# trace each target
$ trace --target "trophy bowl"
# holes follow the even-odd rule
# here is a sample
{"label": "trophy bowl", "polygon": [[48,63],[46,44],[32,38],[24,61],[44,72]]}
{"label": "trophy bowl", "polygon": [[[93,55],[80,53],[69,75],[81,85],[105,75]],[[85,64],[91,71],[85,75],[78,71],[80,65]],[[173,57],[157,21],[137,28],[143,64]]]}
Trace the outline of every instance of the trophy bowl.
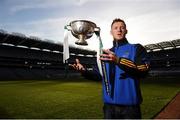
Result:
{"label": "trophy bowl", "polygon": [[88,42],[84,40],[88,39],[92,37],[95,30],[95,28],[97,28],[96,24],[90,21],[84,20],[75,20],[77,21],[72,21],[70,24],[71,28],[71,32],[74,37],[78,39],[75,43],[79,45],[89,45],[86,43]]}

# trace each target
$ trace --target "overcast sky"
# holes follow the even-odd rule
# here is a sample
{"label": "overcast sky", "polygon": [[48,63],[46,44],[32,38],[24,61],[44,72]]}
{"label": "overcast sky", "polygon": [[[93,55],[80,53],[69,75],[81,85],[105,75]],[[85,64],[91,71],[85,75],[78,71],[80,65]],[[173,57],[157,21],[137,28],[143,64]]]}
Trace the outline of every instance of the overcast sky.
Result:
{"label": "overcast sky", "polygon": [[[43,39],[49,39],[55,42],[63,42],[64,26],[70,23],[71,21],[83,19],[92,21],[99,27],[101,28],[101,35],[105,49],[111,47],[112,43],[112,38],[110,34],[110,24],[114,18],[119,18],[124,19],[127,25],[128,32],[127,37],[130,43],[140,43],[143,45],[176,39],[180,39],[180,0],[0,0],[0,29],[3,29],[9,32],[17,32],[25,34],[27,36],[35,36],[39,37]],[[94,35],[92,38],[88,40],[89,46],[87,47],[94,49],[97,45]],[[71,35],[70,39],[70,43],[74,46],[74,39]]]}

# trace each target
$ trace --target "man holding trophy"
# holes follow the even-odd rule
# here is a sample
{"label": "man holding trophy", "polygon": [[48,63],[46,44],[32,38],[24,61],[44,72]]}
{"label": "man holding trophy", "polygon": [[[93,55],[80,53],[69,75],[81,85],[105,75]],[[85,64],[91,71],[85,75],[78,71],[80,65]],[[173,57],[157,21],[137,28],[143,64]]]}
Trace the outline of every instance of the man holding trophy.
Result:
{"label": "man holding trophy", "polygon": [[87,70],[85,66],[81,64],[79,60],[77,59],[76,58],[75,64],[69,65],[72,67],[76,70],[80,71],[84,77],[89,77],[89,73],[92,76],[97,76],[95,77],[97,78],[93,77],[93,79],[100,79],[103,80],[103,99],[104,105],[103,109],[104,113],[104,118],[107,119],[119,118],[120,119],[131,119],[135,118],[137,119],[141,118],[141,114],[140,105],[142,103],[142,99],[139,82],[141,78],[145,76],[148,72],[149,68],[149,63],[147,59],[147,54],[145,49],[142,45],[138,44],[129,44],[126,38],[127,30],[125,22],[121,19],[117,18],[119,19],[114,19],[111,25],[111,34],[113,37],[113,46],[111,49],[103,50],[97,57],[101,64],[101,66],[95,67],[93,68],[98,68],[98,71],[97,69],[91,70]]}

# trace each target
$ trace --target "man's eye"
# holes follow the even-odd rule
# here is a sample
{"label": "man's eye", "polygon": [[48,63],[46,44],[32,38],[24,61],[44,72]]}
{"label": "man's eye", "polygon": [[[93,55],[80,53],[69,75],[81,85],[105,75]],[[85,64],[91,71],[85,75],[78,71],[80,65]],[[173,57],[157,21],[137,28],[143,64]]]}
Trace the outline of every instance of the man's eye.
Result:
{"label": "man's eye", "polygon": [[115,30],[119,30],[121,28],[116,27]]}

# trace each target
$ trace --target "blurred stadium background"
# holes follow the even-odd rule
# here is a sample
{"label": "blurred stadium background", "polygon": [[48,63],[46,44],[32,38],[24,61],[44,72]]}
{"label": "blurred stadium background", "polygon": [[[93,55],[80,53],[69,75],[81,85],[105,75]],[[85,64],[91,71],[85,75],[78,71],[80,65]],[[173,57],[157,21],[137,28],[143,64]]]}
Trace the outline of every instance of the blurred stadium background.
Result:
{"label": "blurred stadium background", "polygon": [[[86,80],[82,78],[77,79],[81,75],[68,67],[63,63],[63,45],[55,43],[51,40],[43,40],[35,36],[27,36],[23,34],[14,32],[10,33],[1,29],[0,32],[0,101],[0,118],[103,118],[102,112],[101,89],[101,82]],[[148,78],[142,81],[142,92],[144,99],[142,106],[142,110],[143,118],[154,118],[157,113],[179,92],[180,64],[180,39],[176,39],[153,44],[149,44],[144,46],[147,50],[150,61],[151,67]],[[82,49],[70,46],[70,56],[69,63],[74,63],[75,58],[79,58],[83,64],[86,64],[87,68],[96,63],[96,52],[90,50]]]}
{"label": "blurred stadium background", "polygon": [[[32,36],[26,37],[26,35],[19,33],[9,33],[3,30],[0,30],[0,71],[1,71],[0,75],[0,79],[58,79],[63,77],[66,73],[66,66],[63,62],[63,46],[64,45],[55,43],[54,44],[52,40],[42,40],[36,36]],[[90,51],[77,48],[73,47],[70,47],[70,56],[69,63],[71,63],[78,57],[82,62],[82,63],[87,65],[94,64],[96,60],[95,56],[96,52],[94,51]],[[70,72],[69,76],[73,75],[77,75],[79,74],[74,71],[68,71]]]}
{"label": "blurred stadium background", "polygon": [[[58,79],[64,77],[69,72],[68,76],[77,75],[79,74],[74,71],[70,70],[67,71],[66,65],[63,62],[63,45],[55,43],[51,40],[46,40],[48,39],[43,40],[35,36],[31,36],[27,37],[26,35],[19,33],[14,32],[10,33],[6,31],[1,29],[0,32],[0,79],[54,79]],[[167,76],[171,75],[180,76],[180,39],[175,39],[177,40],[173,40],[162,42],[155,44],[149,44],[144,46],[147,50],[150,61],[151,67],[150,74],[148,75],[155,76],[160,75]],[[75,58],[79,58],[83,64],[90,66],[91,64],[95,64],[96,58],[96,52],[94,51],[87,50],[74,47],[70,46],[70,56],[69,63],[73,63]]]}

